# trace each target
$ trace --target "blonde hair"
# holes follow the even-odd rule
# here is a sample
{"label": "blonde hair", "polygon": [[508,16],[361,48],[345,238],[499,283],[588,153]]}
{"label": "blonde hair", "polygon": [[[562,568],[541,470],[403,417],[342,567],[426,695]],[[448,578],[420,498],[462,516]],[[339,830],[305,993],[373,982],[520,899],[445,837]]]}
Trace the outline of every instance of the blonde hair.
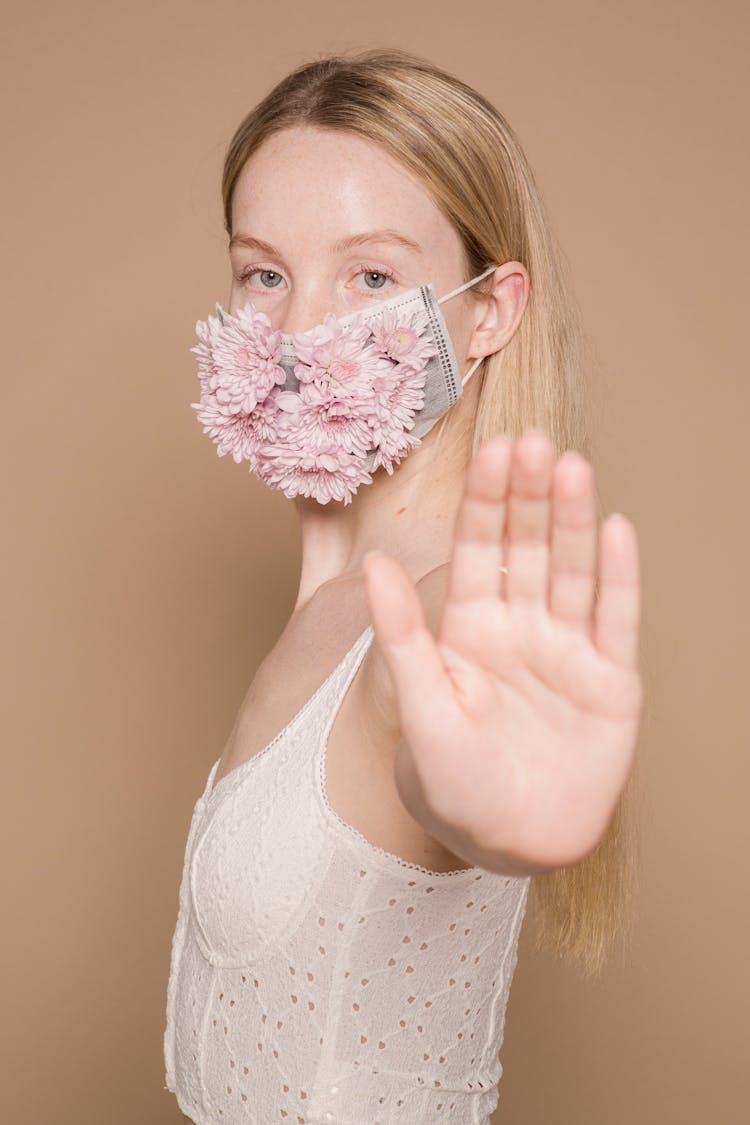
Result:
{"label": "blonde hair", "polygon": [[[473,453],[485,439],[501,431],[516,440],[529,426],[542,428],[559,454],[573,448],[592,460],[592,447],[585,411],[584,365],[588,362],[587,345],[567,274],[566,261],[547,220],[540,193],[519,140],[501,113],[477,91],[428,61],[398,49],[376,48],[343,55],[328,55],[302,64],[282,79],[242,121],[230,142],[223,169],[222,190],[226,231],[232,235],[231,209],[234,186],[245,163],[266,138],[286,128],[303,125],[352,132],[380,145],[423,182],[459,234],[465,250],[467,281],[492,265],[512,260],[522,262],[531,277],[529,299],[521,323],[505,348],[484,360],[474,376],[482,381],[474,427]],[[635,769],[619,800],[604,836],[584,861],[533,878],[530,898],[536,921],[536,947],[568,959],[589,975],[598,974],[617,937],[628,946],[631,940],[637,855]],[[480,295],[492,278],[467,292]],[[597,515],[601,519],[601,498],[596,492]]]}

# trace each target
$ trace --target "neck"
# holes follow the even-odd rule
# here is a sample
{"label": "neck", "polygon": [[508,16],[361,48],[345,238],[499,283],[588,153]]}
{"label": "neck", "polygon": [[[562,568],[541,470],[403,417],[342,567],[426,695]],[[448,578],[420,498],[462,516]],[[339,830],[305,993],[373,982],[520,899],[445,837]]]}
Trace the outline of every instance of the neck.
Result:
{"label": "neck", "polygon": [[477,389],[470,382],[442,428],[440,421],[389,475],[381,466],[372,476],[372,483],[360,487],[349,505],[334,502],[324,505],[301,496],[295,500],[300,517],[302,542],[302,567],[295,611],[303,606],[324,583],[363,577],[362,559],[368,550],[377,548],[397,559],[414,582],[451,557],[455,522],[463,491],[465,471],[470,462]]}

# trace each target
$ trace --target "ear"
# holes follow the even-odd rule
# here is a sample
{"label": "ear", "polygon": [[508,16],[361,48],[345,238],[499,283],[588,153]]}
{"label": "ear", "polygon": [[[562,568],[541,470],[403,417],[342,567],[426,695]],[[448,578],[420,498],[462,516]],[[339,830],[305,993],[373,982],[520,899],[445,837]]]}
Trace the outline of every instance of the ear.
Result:
{"label": "ear", "polygon": [[528,300],[530,288],[530,278],[525,266],[516,260],[501,264],[488,278],[486,284],[492,284],[486,296],[476,304],[478,320],[471,338],[468,354],[469,359],[488,356],[502,349],[512,337],[522,319]]}

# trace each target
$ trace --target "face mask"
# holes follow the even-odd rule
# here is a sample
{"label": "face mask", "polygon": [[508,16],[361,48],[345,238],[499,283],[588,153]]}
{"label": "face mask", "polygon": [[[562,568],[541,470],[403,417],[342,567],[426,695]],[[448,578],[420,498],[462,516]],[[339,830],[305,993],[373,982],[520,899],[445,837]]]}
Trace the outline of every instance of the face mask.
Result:
{"label": "face mask", "polygon": [[371,473],[381,466],[389,473],[457,401],[465,384],[485,357],[477,358],[462,379],[440,305],[483,279],[498,267],[492,267],[438,299],[431,285],[421,286],[341,318],[328,313],[322,323],[300,334],[273,331],[268,316],[247,302],[234,318],[217,304],[217,316],[195,324],[199,345],[190,349],[198,355],[200,402],[191,404],[204,431],[217,445],[219,457],[229,453],[237,463],[245,459],[260,480],[291,498],[301,495],[325,504],[333,499],[348,504],[360,485],[372,483]]}

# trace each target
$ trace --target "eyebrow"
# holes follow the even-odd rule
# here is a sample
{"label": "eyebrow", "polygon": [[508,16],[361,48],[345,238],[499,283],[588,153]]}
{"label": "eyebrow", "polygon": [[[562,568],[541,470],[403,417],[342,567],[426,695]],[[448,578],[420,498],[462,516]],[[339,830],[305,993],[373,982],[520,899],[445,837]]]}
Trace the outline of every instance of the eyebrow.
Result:
{"label": "eyebrow", "polygon": [[[383,229],[348,236],[340,239],[331,246],[331,254],[338,254],[369,242],[377,242],[381,243],[390,242],[421,254],[423,248],[416,242],[392,229]],[[262,240],[249,236],[234,235],[230,240],[229,249],[239,245],[258,250],[269,256],[279,256],[278,250],[270,244]]]}

